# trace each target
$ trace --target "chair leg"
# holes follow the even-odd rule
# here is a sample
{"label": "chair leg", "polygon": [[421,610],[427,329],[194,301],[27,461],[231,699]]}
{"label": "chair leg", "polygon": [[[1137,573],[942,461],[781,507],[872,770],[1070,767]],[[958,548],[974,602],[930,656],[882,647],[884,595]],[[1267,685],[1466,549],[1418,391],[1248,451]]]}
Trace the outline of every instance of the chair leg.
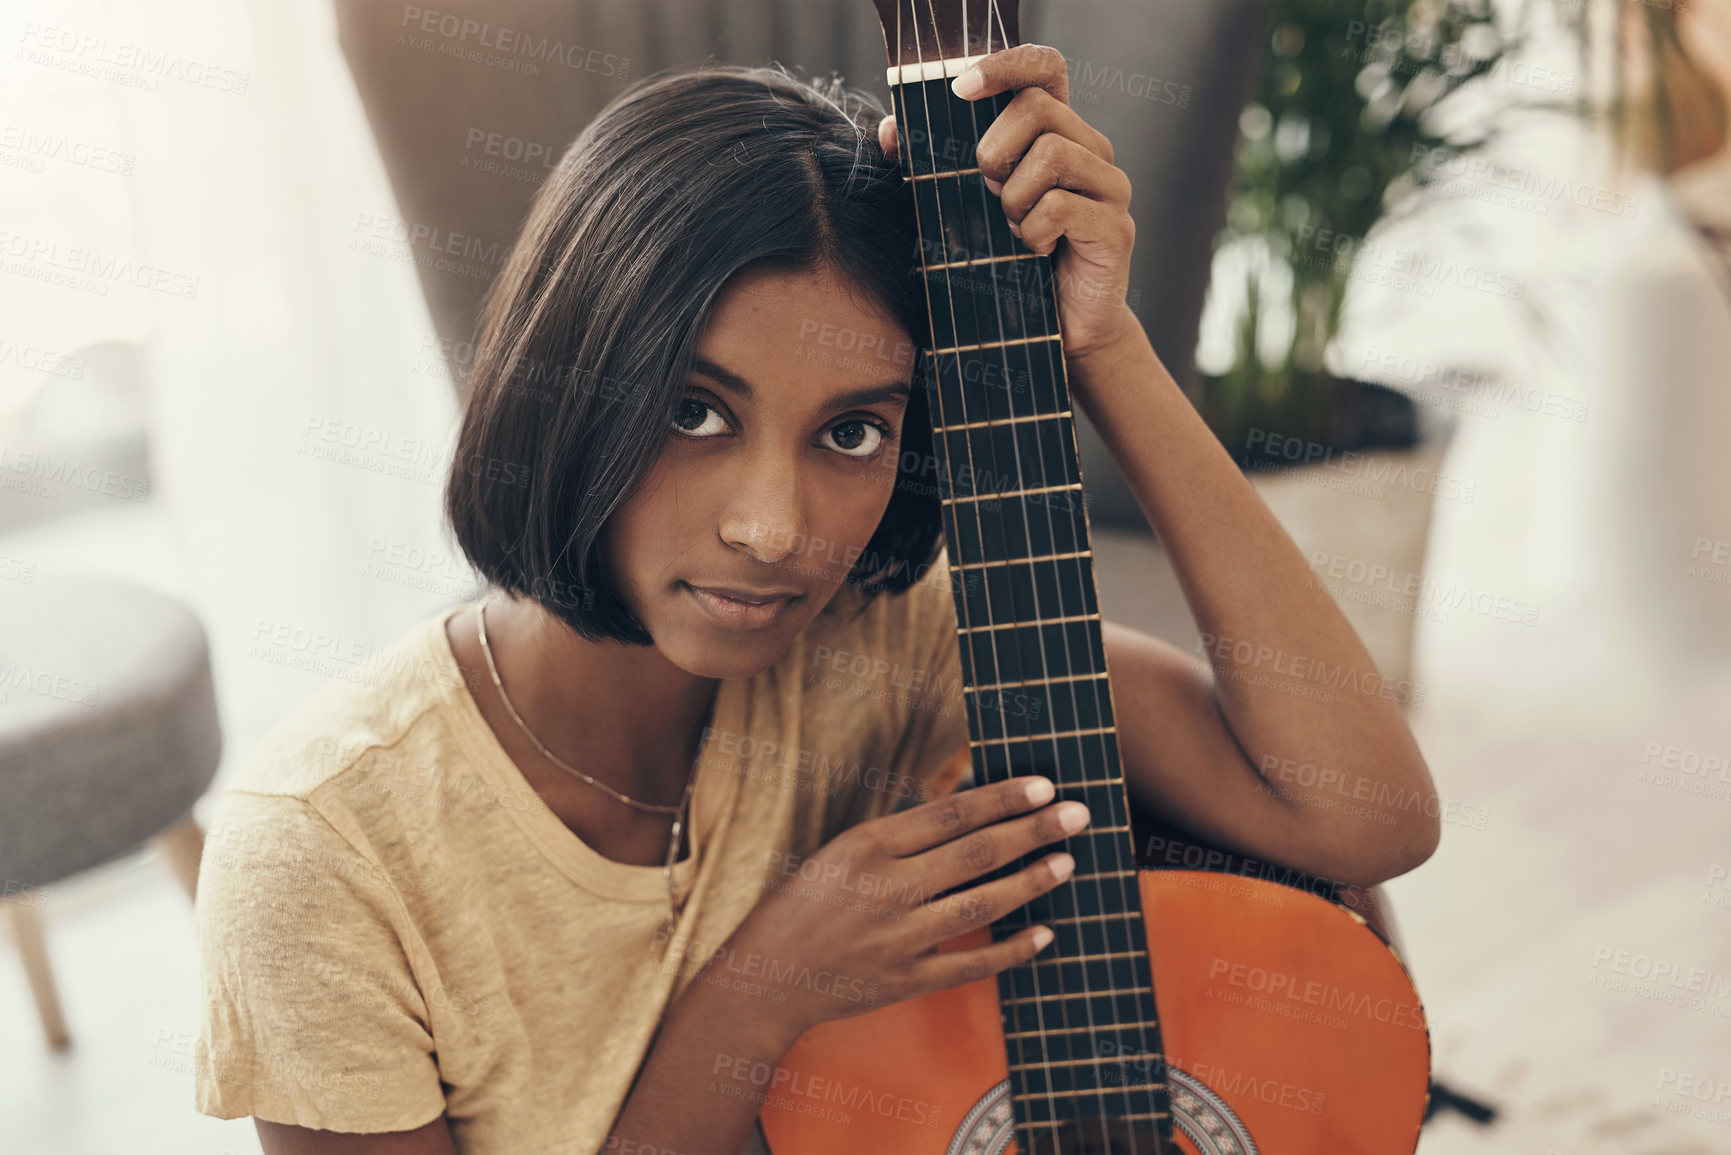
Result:
{"label": "chair leg", "polygon": [[71,1044],[61,1011],[47,955],[42,925],[35,906],[29,901],[38,892],[25,891],[3,902],[11,932],[18,949],[48,1043],[54,1050],[67,1050]]}
{"label": "chair leg", "polygon": [[167,830],[150,841],[158,849],[191,898],[195,897],[198,871],[203,849],[204,835],[192,814],[188,813]]}

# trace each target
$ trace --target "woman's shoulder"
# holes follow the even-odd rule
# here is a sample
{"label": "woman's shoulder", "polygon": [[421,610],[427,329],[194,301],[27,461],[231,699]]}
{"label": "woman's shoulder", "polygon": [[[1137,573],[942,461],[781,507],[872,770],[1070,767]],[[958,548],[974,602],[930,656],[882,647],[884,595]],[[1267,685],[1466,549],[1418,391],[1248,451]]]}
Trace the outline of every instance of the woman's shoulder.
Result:
{"label": "woman's shoulder", "polygon": [[451,606],[414,624],[384,648],[355,647],[344,662],[325,667],[334,675],[270,727],[245,759],[229,787],[255,794],[288,796],[305,801],[325,785],[355,771],[371,752],[391,750],[422,719],[447,707],[452,694],[464,684],[444,637],[444,622],[463,606]]}

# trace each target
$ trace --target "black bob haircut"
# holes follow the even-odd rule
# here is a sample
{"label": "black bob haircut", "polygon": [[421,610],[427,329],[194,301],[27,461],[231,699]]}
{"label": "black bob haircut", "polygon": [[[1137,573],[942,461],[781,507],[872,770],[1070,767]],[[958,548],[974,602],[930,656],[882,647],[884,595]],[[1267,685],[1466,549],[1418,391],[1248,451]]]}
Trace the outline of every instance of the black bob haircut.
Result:
{"label": "black bob haircut", "polygon": [[[647,75],[611,101],[574,140],[544,184],[480,314],[466,409],[445,494],[445,511],[458,545],[480,575],[509,595],[531,598],[585,639],[649,645],[654,641],[619,597],[598,554],[602,527],[647,477],[667,440],[709,312],[725,282],[749,265],[806,273],[826,264],[912,337],[918,367],[930,340],[912,197],[876,135],[885,111],[876,99],[832,79],[819,85],[775,69],[709,64]],[[937,487],[918,476],[932,471],[931,427],[922,372],[917,368],[904,419],[894,493],[877,528],[837,595],[857,589],[861,610],[883,591],[898,595],[925,574],[944,542]]]}

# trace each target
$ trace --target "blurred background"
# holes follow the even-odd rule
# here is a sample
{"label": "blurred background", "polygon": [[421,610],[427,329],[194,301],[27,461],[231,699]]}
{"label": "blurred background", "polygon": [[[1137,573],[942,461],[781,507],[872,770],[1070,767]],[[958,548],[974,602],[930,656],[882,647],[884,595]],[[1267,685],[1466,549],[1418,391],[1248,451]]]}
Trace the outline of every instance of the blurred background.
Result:
{"label": "blurred background", "polygon": [[[1410,719],[1444,798],[1444,843],[1430,863],[1388,887],[1432,1028],[1435,1074],[1465,1102],[1439,1101],[1420,1152],[1731,1153],[1731,0],[1022,0],[1024,39],[1057,45],[1070,61],[1071,103],[1110,138],[1136,189],[1137,253],[1130,300],[1164,360],[1306,553],[1392,680],[1409,683]],[[478,588],[440,526],[439,495],[465,391],[476,312],[538,185],[589,116],[641,75],[706,58],[843,77],[886,99],[882,37],[865,0],[547,0],[488,3],[20,0],[0,9],[0,908],[0,1144],[21,1155],[257,1151],[252,1125],[195,1114],[191,1077],[199,975],[189,896],[204,815],[264,732],[329,678],[366,683],[403,630]],[[1196,634],[1171,571],[1097,437],[1079,422],[1105,613],[1196,651]],[[1685,998],[1657,975],[1701,975]]]}

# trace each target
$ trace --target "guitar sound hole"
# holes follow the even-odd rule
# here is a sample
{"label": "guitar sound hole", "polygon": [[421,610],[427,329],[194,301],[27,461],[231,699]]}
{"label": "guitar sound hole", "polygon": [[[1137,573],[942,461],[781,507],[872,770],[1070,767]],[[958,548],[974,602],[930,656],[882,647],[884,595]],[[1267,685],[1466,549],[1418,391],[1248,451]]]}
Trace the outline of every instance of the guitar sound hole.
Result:
{"label": "guitar sound hole", "polygon": [[1148,1122],[1096,1117],[1070,1121],[1057,1128],[1036,1130],[1030,1141],[1029,1155],[1161,1155],[1170,1149],[1163,1146],[1156,1127]]}

